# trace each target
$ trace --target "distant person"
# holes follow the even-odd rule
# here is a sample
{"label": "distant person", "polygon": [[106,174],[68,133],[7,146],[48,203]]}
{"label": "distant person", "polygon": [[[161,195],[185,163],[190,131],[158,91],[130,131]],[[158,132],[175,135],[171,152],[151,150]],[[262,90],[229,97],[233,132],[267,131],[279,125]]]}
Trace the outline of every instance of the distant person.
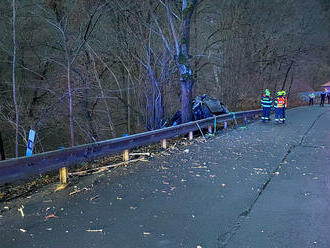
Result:
{"label": "distant person", "polygon": [[321,99],[320,106],[324,107],[324,105],[326,94],[325,90],[322,90],[321,94],[320,95]]}
{"label": "distant person", "polygon": [[277,97],[274,104],[275,112],[275,122],[278,123],[284,123],[283,120],[283,109],[285,105],[285,100],[282,94],[284,93],[281,91],[280,90],[277,94]]}
{"label": "distant person", "polygon": [[270,112],[272,105],[272,100],[270,96],[270,91],[267,89],[266,89],[264,94],[261,99],[262,112],[262,116],[261,118],[263,122],[268,121],[270,121]]}
{"label": "distant person", "polygon": [[330,104],[330,92],[328,90],[327,93],[328,104]]}
{"label": "distant person", "polygon": [[308,96],[309,96],[309,106],[312,105],[313,105],[314,97],[315,99],[315,95],[312,91]]}

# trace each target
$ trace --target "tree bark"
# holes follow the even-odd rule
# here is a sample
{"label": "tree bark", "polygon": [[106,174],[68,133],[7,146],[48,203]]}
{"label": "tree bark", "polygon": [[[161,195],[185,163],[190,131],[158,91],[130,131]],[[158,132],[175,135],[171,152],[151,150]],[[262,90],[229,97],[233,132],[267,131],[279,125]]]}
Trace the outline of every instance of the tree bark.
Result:
{"label": "tree bark", "polygon": [[188,80],[184,81],[181,81],[181,101],[182,115],[181,117],[182,123],[188,122],[192,120],[192,92],[193,80]]}
{"label": "tree bark", "polygon": [[[70,130],[71,142],[71,146],[74,146],[75,144],[74,134],[73,117],[73,101],[71,85],[71,63],[68,49],[66,48],[67,69],[67,84],[69,100],[69,114]],[[66,44],[65,44],[66,46],[68,45]]]}
{"label": "tree bark", "polygon": [[15,157],[19,156],[18,144],[19,128],[19,114],[17,98],[16,78],[16,60],[17,60],[16,56],[17,50],[16,31],[16,1],[12,0],[12,4],[13,18],[12,23],[13,21],[13,54],[12,73],[13,95],[13,99],[15,111]]}
{"label": "tree bark", "polygon": [[179,49],[179,53],[177,57],[177,63],[180,71],[181,93],[181,99],[182,123],[184,123],[192,120],[192,107],[191,109],[192,101],[192,87],[194,83],[194,79],[191,67],[189,51],[190,45],[190,37],[191,21],[192,15],[197,4],[197,0],[183,0],[182,5],[183,23],[183,27]]}

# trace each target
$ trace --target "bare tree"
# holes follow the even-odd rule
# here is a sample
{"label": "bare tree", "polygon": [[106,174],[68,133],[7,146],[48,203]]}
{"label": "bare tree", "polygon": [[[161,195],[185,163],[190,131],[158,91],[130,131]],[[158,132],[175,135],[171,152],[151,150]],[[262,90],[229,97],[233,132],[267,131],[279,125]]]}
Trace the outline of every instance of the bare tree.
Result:
{"label": "bare tree", "polygon": [[191,60],[189,52],[190,44],[190,33],[192,16],[197,5],[197,0],[183,0],[182,3],[181,13],[182,19],[182,26],[181,30],[178,35],[173,19],[173,14],[170,8],[168,0],[166,0],[165,5],[169,24],[171,29],[172,35],[174,42],[174,49],[170,48],[170,46],[168,42],[163,35],[163,39],[166,43],[168,48],[172,53],[175,58],[177,66],[179,70],[180,75],[181,93],[181,108],[182,114],[181,118],[182,122],[187,122],[192,120],[192,110],[191,106],[192,102],[192,89],[194,82],[194,77],[193,72],[191,66]]}
{"label": "bare tree", "polygon": [[17,50],[16,29],[16,0],[12,0],[12,11],[13,15],[12,20],[13,40],[13,51],[12,72],[13,99],[15,112],[15,156],[18,157],[19,155],[19,139],[18,141],[19,133],[19,113],[17,97],[16,73],[16,56]]}

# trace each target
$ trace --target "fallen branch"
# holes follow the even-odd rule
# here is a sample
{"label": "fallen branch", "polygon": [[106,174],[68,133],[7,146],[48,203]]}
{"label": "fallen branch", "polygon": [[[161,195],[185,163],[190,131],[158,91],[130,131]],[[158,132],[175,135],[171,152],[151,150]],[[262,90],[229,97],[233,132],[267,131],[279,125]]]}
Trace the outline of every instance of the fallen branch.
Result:
{"label": "fallen branch", "polygon": [[144,158],[144,157],[136,159],[132,160],[130,160],[126,161],[115,164],[113,164],[96,168],[86,170],[77,172],[68,173],[69,176],[83,176],[89,174],[94,174],[102,172],[108,170],[106,169],[117,167],[122,165],[126,165],[129,163],[141,161],[149,161]]}
{"label": "fallen branch", "polygon": [[130,156],[149,156],[152,154],[150,153],[129,153]]}
{"label": "fallen branch", "polygon": [[96,230],[90,229],[85,230],[88,232],[103,232],[103,229],[94,229]]}

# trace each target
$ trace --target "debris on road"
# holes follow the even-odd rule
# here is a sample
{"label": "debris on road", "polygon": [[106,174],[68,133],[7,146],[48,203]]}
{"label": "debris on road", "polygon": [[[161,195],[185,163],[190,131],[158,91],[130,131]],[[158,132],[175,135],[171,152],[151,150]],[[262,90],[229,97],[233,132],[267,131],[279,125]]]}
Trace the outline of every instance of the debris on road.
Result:
{"label": "debris on road", "polygon": [[24,207],[23,205],[19,208],[18,209],[18,210],[20,213],[23,218],[25,216],[23,211]]}
{"label": "debris on road", "polygon": [[149,152],[145,152],[147,153],[129,153],[129,156],[151,156],[151,153]]}
{"label": "debris on road", "polygon": [[45,217],[46,220],[50,218],[57,218],[59,217],[54,214],[51,214]]}
{"label": "debris on road", "polygon": [[20,230],[19,228],[20,231],[24,233],[28,231],[26,230],[21,228]]}
{"label": "debris on road", "polygon": [[89,200],[92,201],[100,197],[98,196],[100,195],[96,195],[96,196],[90,198]]}
{"label": "debris on road", "polygon": [[76,189],[68,194],[71,195],[69,196],[73,195],[82,191],[81,189]]}
{"label": "debris on road", "polygon": [[103,229],[88,229],[85,231],[90,232],[103,232]]}
{"label": "debris on road", "polygon": [[88,169],[83,171],[68,173],[69,176],[84,176],[90,174],[95,174],[103,172],[111,168],[114,168],[122,165],[126,165],[129,163],[137,162],[141,161],[146,162],[150,161],[144,158],[146,157],[139,157],[141,158],[131,160],[118,163],[109,165],[96,168]]}

